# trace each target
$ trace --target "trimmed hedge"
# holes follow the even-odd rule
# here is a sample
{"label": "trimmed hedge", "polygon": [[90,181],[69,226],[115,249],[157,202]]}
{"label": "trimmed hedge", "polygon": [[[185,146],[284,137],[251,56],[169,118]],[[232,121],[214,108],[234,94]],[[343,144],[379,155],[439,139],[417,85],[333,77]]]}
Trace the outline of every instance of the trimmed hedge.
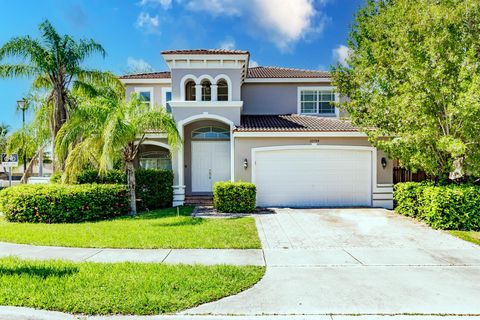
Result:
{"label": "trimmed hedge", "polygon": [[5,214],[5,218],[9,221],[16,222],[51,223],[67,223],[106,219],[127,214],[129,210],[129,204],[126,186],[122,185],[70,185],[52,184],[40,185],[21,185],[5,189],[0,192],[0,210]]}
{"label": "trimmed hedge", "polygon": [[436,229],[459,230],[480,230],[480,186],[466,184],[462,185],[435,185],[431,183],[418,183],[410,182],[396,185],[394,191],[394,199],[397,204],[395,211],[398,213],[414,217],[424,221],[429,225]]}
{"label": "trimmed hedge", "polygon": [[[142,200],[138,202],[138,210],[143,211],[148,210],[152,210],[170,207],[172,206],[173,196],[173,172],[169,170],[147,169],[138,169],[135,171],[136,185],[136,193],[137,199]],[[77,177],[77,183],[82,184],[86,183],[111,184],[126,184],[127,180],[125,172],[120,170],[110,170],[103,176],[99,176],[98,170],[83,170]]]}
{"label": "trimmed hedge", "polygon": [[126,184],[127,179],[124,171],[118,170],[111,170],[107,171],[105,175],[100,176],[98,170],[94,170],[88,169],[89,170],[84,170],[77,175],[76,179],[78,184],[90,184],[94,183],[101,184]]}
{"label": "trimmed hedge", "polygon": [[250,213],[255,211],[256,207],[256,187],[254,184],[245,182],[215,182],[213,191],[214,197],[214,206],[217,211],[228,213]]}

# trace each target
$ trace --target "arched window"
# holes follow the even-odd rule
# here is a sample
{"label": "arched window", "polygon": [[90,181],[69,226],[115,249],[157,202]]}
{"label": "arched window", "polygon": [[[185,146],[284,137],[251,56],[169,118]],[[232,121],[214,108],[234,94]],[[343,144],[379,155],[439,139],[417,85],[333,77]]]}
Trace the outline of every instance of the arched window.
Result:
{"label": "arched window", "polygon": [[217,86],[217,100],[220,101],[228,101],[228,85],[226,81],[222,79],[218,81]]}
{"label": "arched window", "polygon": [[172,170],[172,166],[170,152],[166,151],[154,151],[150,152],[145,152],[140,154],[139,161],[140,167],[144,169],[155,169],[168,170]]}
{"label": "arched window", "polygon": [[204,80],[201,82],[202,88],[202,101],[211,101],[211,84],[209,80]]}
{"label": "arched window", "polygon": [[212,126],[206,126],[208,127],[203,127],[196,129],[192,131],[192,139],[203,140],[230,140],[230,133],[229,129],[220,127]]}
{"label": "arched window", "polygon": [[193,80],[189,80],[185,85],[185,100],[190,101],[195,101],[196,99],[196,94],[195,83]]}

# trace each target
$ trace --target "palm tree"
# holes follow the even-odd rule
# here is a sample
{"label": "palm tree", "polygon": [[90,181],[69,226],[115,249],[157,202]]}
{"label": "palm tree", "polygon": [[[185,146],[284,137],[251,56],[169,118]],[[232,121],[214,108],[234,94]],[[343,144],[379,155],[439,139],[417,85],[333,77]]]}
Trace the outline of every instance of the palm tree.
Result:
{"label": "palm tree", "polygon": [[117,78],[111,73],[87,69],[81,67],[82,62],[87,58],[96,53],[105,57],[106,53],[103,47],[92,39],[76,41],[69,35],[60,35],[46,19],[39,27],[41,34],[41,39],[33,39],[29,36],[15,37],[0,47],[0,61],[9,58],[19,59],[20,62],[14,63],[3,62],[0,66],[0,78],[21,77],[33,77],[32,88],[37,89],[44,89],[49,91],[48,100],[53,102],[53,109],[51,113],[52,120],[50,129],[52,138],[52,145],[54,149],[56,135],[76,105],[74,97],[69,93],[72,88],[86,92],[94,91],[95,84],[121,86]]}
{"label": "palm tree", "polygon": [[93,166],[99,169],[99,174],[104,174],[107,170],[112,168],[114,162],[120,158],[123,162],[127,176],[128,191],[130,200],[131,214],[137,214],[136,208],[134,160],[145,138],[145,131],[149,129],[157,129],[167,134],[168,143],[175,149],[181,142],[175,123],[171,115],[162,107],[152,107],[145,103],[135,92],[127,102],[123,92],[116,91],[108,88],[99,91],[99,95],[93,98],[81,99],[75,112],[60,130],[57,137],[57,143],[55,151],[58,157],[63,157],[69,151],[65,164],[65,170],[62,178],[63,182],[72,182],[79,171],[88,166]]}

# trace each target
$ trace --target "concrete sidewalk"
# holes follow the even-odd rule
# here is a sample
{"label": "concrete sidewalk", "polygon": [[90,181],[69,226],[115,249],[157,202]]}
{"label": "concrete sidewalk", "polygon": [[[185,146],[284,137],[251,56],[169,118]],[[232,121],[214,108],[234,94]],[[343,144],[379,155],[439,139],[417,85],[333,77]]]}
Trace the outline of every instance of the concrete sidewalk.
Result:
{"label": "concrete sidewalk", "polygon": [[46,246],[38,246],[0,242],[0,257],[13,256],[17,256],[24,259],[39,259],[43,260],[54,259],[58,259],[78,262],[82,261],[97,262],[133,262],[156,263],[179,264],[196,264],[213,265],[218,264],[241,265],[249,265],[264,266],[265,262],[262,250],[258,249],[115,249],[77,248]]}

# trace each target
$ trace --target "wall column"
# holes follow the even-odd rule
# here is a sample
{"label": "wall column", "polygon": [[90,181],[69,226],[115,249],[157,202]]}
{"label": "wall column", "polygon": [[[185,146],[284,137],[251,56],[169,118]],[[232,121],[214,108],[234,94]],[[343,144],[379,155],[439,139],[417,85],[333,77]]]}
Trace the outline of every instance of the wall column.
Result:
{"label": "wall column", "polygon": [[200,84],[196,84],[195,86],[195,90],[196,100],[197,102],[202,101],[202,85]]}
{"label": "wall column", "polygon": [[[176,174],[178,175],[178,184],[173,186],[173,206],[180,206],[184,204],[185,196],[184,168],[184,147],[182,143],[178,148],[173,160],[176,162],[177,168]],[[184,140],[184,128],[183,124],[177,124],[177,129],[180,135],[182,141]]]}
{"label": "wall column", "polygon": [[219,100],[217,99],[218,94],[217,85],[215,84],[211,84],[211,101],[215,101]]}

